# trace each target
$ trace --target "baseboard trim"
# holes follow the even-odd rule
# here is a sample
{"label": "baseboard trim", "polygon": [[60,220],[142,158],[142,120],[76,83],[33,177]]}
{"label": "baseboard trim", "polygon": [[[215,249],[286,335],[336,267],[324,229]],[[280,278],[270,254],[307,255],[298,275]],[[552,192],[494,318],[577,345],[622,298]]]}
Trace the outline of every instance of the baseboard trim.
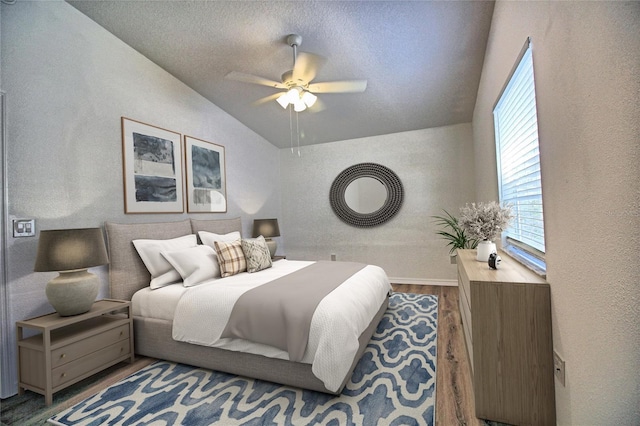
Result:
{"label": "baseboard trim", "polygon": [[425,279],[407,278],[393,277],[389,277],[389,282],[396,284],[421,285],[446,286],[458,286],[458,280],[433,279]]}

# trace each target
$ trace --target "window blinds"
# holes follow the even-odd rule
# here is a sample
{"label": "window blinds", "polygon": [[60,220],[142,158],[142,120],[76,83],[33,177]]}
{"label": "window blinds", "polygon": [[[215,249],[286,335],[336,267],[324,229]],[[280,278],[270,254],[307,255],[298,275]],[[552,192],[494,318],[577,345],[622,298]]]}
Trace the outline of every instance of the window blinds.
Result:
{"label": "window blinds", "polygon": [[545,252],[542,194],[541,187],[539,149],[535,91],[532,56],[530,47],[527,41],[526,49],[509,82],[505,88],[494,110],[494,118],[497,152],[500,201],[513,206],[514,219],[506,233],[508,239],[514,240],[543,253]]}

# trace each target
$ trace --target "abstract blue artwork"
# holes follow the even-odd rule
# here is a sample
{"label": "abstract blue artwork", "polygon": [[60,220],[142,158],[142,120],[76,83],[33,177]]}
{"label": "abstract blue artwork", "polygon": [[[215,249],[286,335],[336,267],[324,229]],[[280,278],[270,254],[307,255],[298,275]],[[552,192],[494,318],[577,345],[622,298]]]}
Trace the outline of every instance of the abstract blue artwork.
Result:
{"label": "abstract blue artwork", "polygon": [[124,174],[125,202],[125,213],[175,213],[184,211],[183,196],[181,134],[122,117],[123,164]]}
{"label": "abstract blue artwork", "polygon": [[188,136],[185,136],[185,144],[187,175],[187,212],[226,212],[226,188],[224,147],[213,143]]}

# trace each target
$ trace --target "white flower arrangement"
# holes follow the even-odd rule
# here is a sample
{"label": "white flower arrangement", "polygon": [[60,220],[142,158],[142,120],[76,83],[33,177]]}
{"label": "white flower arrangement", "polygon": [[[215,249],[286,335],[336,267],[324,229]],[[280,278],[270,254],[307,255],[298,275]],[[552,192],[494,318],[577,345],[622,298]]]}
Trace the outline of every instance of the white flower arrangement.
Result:
{"label": "white flower arrangement", "polygon": [[459,219],[459,225],[471,237],[480,240],[484,240],[493,241],[499,233],[508,227],[511,220],[513,218],[511,206],[500,206],[497,202],[493,201],[488,203],[477,203],[468,204],[460,210],[462,215]]}

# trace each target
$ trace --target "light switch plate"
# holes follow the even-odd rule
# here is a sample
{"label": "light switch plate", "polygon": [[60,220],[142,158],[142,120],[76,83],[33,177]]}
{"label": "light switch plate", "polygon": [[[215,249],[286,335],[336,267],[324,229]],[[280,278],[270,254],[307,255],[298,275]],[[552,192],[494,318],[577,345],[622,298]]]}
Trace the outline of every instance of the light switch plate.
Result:
{"label": "light switch plate", "polygon": [[35,236],[35,219],[13,219],[13,236],[14,238]]}

